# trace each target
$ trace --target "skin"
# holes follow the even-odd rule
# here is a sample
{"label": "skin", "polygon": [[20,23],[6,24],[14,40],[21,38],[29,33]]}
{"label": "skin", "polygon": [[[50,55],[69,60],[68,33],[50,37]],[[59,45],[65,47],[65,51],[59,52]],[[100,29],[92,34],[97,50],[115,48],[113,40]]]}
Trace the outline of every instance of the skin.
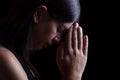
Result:
{"label": "skin", "polygon": [[[36,16],[38,15],[37,13],[34,17],[35,22],[36,20],[36,25],[34,26],[38,27],[35,29],[36,34],[34,35],[36,38],[37,36],[36,40],[39,38],[45,40],[43,41],[45,42],[41,41],[43,44],[44,45],[47,41],[50,44],[55,43],[52,41],[57,41],[55,42],[60,43],[60,45],[57,50],[57,54],[56,59],[59,69],[62,75],[62,79],[65,80],[79,80],[83,77],[82,76],[86,63],[87,59],[88,45],[88,39],[87,35],[85,36],[83,36],[83,32],[81,27],[77,24],[79,23],[72,22],[68,23],[59,23],[53,20],[50,20],[50,22],[48,17],[45,16],[47,16],[46,11],[47,13],[47,8],[45,6],[41,6],[40,9],[44,11],[43,12],[40,17]],[[68,30],[67,36],[66,37],[65,42],[61,42],[61,40],[60,38],[62,34],[58,32],[57,31],[59,27],[61,33],[63,31],[66,29]],[[42,45],[41,45],[40,44],[38,48],[36,47],[36,49],[40,49],[39,48],[40,46],[42,47]],[[40,21],[42,23],[42,27],[40,23]],[[38,30],[44,30],[42,31],[36,31]],[[37,46],[39,42],[36,42],[37,44]],[[35,35],[37,34],[39,34],[38,36]],[[65,28],[63,27],[66,26]],[[46,29],[47,27],[47,31]],[[45,33],[44,31],[45,29]],[[44,33],[44,37],[43,35]],[[37,33],[38,32],[40,33]]]}
{"label": "skin", "polygon": [[0,48],[0,80],[28,80],[27,76],[20,63],[13,53],[7,49],[3,48]]}
{"label": "skin", "polygon": [[[88,38],[87,36],[83,36],[82,28],[77,24],[79,23],[71,22],[66,23],[58,22],[49,18],[47,14],[47,7],[43,5],[42,5],[38,7],[38,8],[35,12],[33,16],[34,20],[34,25],[32,37],[32,46],[31,50],[39,50],[45,47],[47,47],[55,43],[56,43],[60,44],[57,50],[57,54],[56,59],[58,66],[59,69],[62,75],[62,80],[81,80],[82,76],[86,63],[87,59],[88,45]],[[6,49],[2,48],[0,48],[0,80],[28,80],[27,76],[20,63],[13,53]],[[61,39],[62,33],[64,30],[68,30],[68,32],[66,36],[66,38],[64,42],[61,42]],[[27,61],[26,62],[30,63],[28,60],[29,60],[28,58]],[[30,57],[28,56],[24,57],[26,58]],[[31,70],[31,72],[34,72],[32,69]],[[6,78],[6,75],[10,75],[8,76]]]}
{"label": "skin", "polygon": [[88,37],[86,36],[83,37],[83,35],[82,28],[77,26],[77,24],[76,24],[72,26],[69,30],[67,34],[65,42],[61,42],[61,43],[57,50],[57,58],[56,58],[59,69],[62,74],[62,79],[65,80],[81,80],[84,69],[87,61],[88,45]]}
{"label": "skin", "polygon": [[[65,29],[69,29],[70,27],[73,23],[73,22],[64,23],[55,21],[56,20],[52,20],[51,17],[50,19],[48,15],[46,6],[42,6],[44,5],[40,6],[36,12],[35,12],[34,16],[34,20],[35,24],[34,23],[33,38],[33,47],[32,49],[34,50],[43,49],[41,48],[49,46],[55,43],[59,43],[61,39],[61,34],[62,36],[61,31],[62,33]],[[59,33],[58,31],[59,29]],[[42,13],[39,13],[40,12]]]}

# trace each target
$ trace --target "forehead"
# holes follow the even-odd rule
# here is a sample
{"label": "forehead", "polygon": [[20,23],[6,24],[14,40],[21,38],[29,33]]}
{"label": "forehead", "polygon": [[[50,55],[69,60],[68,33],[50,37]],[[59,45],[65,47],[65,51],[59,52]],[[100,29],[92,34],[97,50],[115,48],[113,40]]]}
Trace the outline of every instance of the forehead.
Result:
{"label": "forehead", "polygon": [[72,26],[73,22],[67,22],[65,23],[58,23],[62,26],[60,27],[65,27],[63,28],[68,29]]}

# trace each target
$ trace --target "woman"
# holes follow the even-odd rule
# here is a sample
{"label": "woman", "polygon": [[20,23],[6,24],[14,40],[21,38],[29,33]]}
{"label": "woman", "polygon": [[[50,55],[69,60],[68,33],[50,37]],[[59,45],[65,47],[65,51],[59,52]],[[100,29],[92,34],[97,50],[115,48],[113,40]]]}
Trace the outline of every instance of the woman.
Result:
{"label": "woman", "polygon": [[62,80],[79,80],[83,77],[82,76],[86,63],[87,59],[88,43],[88,39],[87,35],[83,37],[82,28],[77,24],[79,23],[76,23],[79,18],[80,14],[80,8],[79,1],[77,0],[29,0],[29,3],[27,0],[23,0],[17,1],[15,0],[12,4],[11,9],[6,13],[9,13],[4,15],[7,17],[1,18],[2,20],[0,24],[0,76],[0,80],[39,80],[39,76],[37,71],[31,63],[29,59],[30,54],[32,50],[40,50],[54,44],[59,44],[59,46],[56,53],[57,54],[56,59],[58,66],[59,69],[62,75]]}

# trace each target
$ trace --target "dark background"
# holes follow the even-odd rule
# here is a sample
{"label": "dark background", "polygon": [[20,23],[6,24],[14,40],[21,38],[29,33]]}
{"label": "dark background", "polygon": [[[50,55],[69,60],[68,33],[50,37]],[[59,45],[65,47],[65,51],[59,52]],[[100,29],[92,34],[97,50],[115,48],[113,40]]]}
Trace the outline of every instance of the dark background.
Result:
{"label": "dark background", "polygon": [[[118,11],[119,11],[118,6],[120,4],[115,3],[115,1],[101,0],[80,0],[81,6],[81,15],[79,24],[82,26],[84,33],[84,34],[88,34],[89,38],[89,45],[88,60],[83,76],[82,80],[106,80],[110,79],[114,80],[118,79],[119,68],[120,68],[118,65],[120,64],[119,60],[120,46],[119,48],[120,42],[120,38],[119,40],[120,34],[119,24]],[[59,80],[60,74],[57,68],[57,66],[55,60],[55,56],[54,52],[48,50],[49,53],[43,55],[43,54],[38,54],[38,56],[41,55],[42,55],[42,56],[41,60],[37,59],[39,60],[40,64],[41,65],[37,65],[40,70],[39,71],[43,70],[44,75],[43,76],[45,80],[49,80],[47,79],[54,80]],[[43,62],[46,61],[46,63]],[[51,48],[50,50],[52,50]],[[39,51],[37,52],[39,53]],[[43,68],[40,68],[41,67]]]}
{"label": "dark background", "polygon": [[[102,14],[100,13],[99,13],[101,9],[98,8],[98,4],[97,3],[99,2],[92,1],[94,2],[87,0],[80,0],[81,8],[81,14],[80,21],[79,23],[82,28],[83,28],[84,32],[85,35],[86,33],[89,37],[89,45],[88,60],[82,80],[98,80],[98,78],[104,80],[101,78],[105,75],[103,74],[104,72],[104,66],[103,68],[104,63],[101,62],[104,57],[105,56],[100,56],[104,54],[105,54],[104,49],[105,46],[106,44],[103,37],[105,37],[106,33],[105,35],[104,32],[103,32],[105,28],[104,23],[100,23],[99,20]],[[41,71],[41,77],[45,80],[60,80],[60,76],[61,77],[56,64],[55,57],[55,48],[53,45],[53,48],[46,49],[42,51],[37,51],[33,52],[34,54],[32,56],[32,60],[34,64],[37,68],[40,73]],[[105,45],[100,45],[104,42],[105,44]],[[102,73],[100,72],[103,71]]]}
{"label": "dark background", "polygon": [[[119,27],[118,23],[119,19],[117,15],[119,10],[117,4],[116,5],[113,1],[97,0],[80,0],[81,6],[81,15],[79,24],[83,27],[84,33],[84,34],[88,34],[89,38],[89,45],[88,60],[82,80],[108,80],[109,78],[114,80],[118,79],[116,76],[119,68],[118,64],[119,64],[119,47],[120,43],[119,45],[120,38],[119,40]],[[38,70],[40,73],[42,79],[43,77],[43,80],[60,80],[60,76],[61,77],[56,64],[55,58],[55,54],[56,46],[53,46],[53,47],[40,51],[36,51],[32,52],[34,53],[31,58],[31,60]],[[12,1],[6,0],[0,0],[0,19],[1,21],[4,16],[6,11],[8,10],[9,4]]]}

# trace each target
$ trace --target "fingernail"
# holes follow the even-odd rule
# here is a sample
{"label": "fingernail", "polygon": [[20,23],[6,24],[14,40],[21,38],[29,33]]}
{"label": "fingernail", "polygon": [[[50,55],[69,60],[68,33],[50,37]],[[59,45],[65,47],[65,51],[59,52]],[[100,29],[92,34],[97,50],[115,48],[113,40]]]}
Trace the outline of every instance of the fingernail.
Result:
{"label": "fingernail", "polygon": [[77,28],[79,25],[77,22],[76,24]]}

